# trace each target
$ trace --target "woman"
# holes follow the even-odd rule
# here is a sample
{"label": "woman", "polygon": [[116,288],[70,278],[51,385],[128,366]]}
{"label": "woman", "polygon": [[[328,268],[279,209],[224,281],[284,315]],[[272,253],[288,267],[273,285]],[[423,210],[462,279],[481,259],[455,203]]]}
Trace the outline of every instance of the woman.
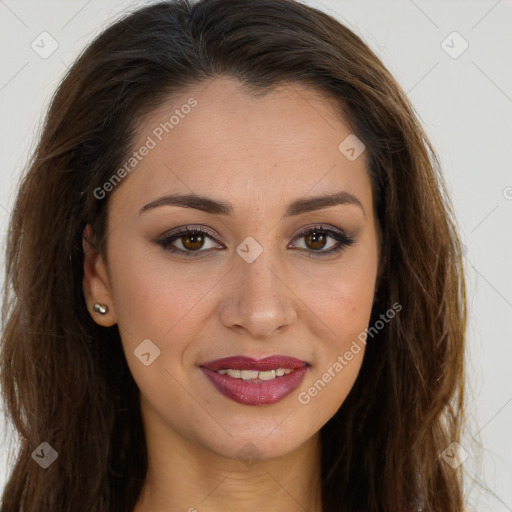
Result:
{"label": "woman", "polygon": [[193,4],[181,0],[144,7],[109,27],[85,50],[62,82],[52,102],[43,133],[15,203],[8,240],[1,367],[3,398],[22,442],[3,496],[1,512],[27,511],[300,510],[317,512],[394,511],[454,512],[462,510],[462,476],[441,455],[460,435],[464,406],[463,363],[465,320],[465,294],[460,245],[436,157],[402,90],[370,49],[342,24],[313,8],[284,0],[204,0]]}

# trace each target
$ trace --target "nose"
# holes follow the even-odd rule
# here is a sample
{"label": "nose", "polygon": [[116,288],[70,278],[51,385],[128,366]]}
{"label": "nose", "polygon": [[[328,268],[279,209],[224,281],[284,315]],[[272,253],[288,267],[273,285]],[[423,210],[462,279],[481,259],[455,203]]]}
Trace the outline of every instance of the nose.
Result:
{"label": "nose", "polygon": [[286,330],[297,319],[297,310],[295,306],[295,296],[286,280],[283,272],[278,265],[273,264],[269,267],[269,262],[264,253],[255,261],[249,264],[241,259],[235,262],[235,267],[230,273],[230,281],[224,288],[224,295],[219,308],[220,320],[225,327],[242,332],[254,339],[265,340],[279,332]]}

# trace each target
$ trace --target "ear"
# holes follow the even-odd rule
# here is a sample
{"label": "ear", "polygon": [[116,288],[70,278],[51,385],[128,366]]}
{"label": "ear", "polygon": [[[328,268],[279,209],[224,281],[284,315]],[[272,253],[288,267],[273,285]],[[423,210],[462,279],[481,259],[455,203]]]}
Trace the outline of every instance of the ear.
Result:
{"label": "ear", "polygon": [[[107,268],[103,255],[98,251],[95,245],[93,232],[91,226],[87,224],[82,237],[82,245],[84,253],[84,266],[83,289],[84,295],[88,309],[94,321],[98,324],[105,327],[111,327],[117,323],[117,318],[115,313]],[[95,312],[93,308],[95,303],[105,304],[109,309],[105,315]]]}

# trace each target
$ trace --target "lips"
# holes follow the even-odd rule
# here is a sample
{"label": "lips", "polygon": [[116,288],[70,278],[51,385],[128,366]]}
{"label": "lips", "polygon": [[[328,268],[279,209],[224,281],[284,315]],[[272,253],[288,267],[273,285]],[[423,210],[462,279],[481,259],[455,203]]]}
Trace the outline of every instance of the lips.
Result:
{"label": "lips", "polygon": [[241,404],[250,405],[266,405],[278,402],[290,394],[299,386],[308,370],[309,364],[298,359],[287,356],[276,355],[257,360],[243,356],[234,356],[203,363],[200,367],[207,378],[219,392],[228,398]]}

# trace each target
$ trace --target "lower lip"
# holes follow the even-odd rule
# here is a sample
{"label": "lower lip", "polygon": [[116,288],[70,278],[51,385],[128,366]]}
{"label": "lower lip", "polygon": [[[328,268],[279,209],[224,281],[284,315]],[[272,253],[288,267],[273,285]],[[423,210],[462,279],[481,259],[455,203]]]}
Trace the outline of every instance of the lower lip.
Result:
{"label": "lower lip", "polygon": [[292,372],[281,377],[277,377],[273,380],[257,382],[246,381],[217,373],[217,372],[201,366],[202,371],[219,392],[228,398],[241,404],[250,405],[265,405],[275,403],[283,399],[294,391],[301,383],[308,369],[307,365],[297,369]]}

